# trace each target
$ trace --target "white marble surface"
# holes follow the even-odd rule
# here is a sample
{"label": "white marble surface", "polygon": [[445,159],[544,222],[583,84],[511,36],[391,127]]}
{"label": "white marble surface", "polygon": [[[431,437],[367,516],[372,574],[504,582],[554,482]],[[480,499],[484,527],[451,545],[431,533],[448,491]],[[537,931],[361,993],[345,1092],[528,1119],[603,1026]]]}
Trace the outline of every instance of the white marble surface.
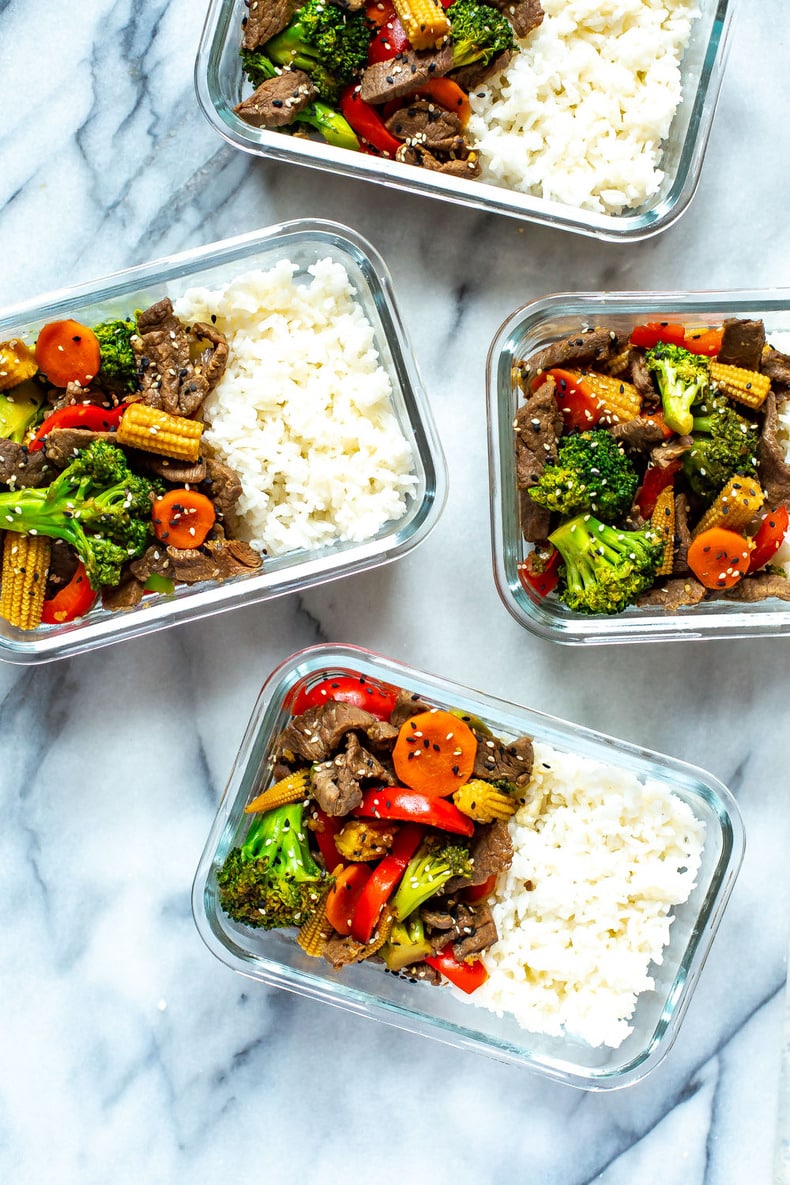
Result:
{"label": "white marble surface", "polygon": [[[199,0],[83,0],[77,5],[0,0],[0,304],[292,216],[326,217],[354,225],[387,260],[448,455],[451,489],[446,512],[431,537],[411,556],[376,572],[34,670],[0,667],[0,1179],[15,1185],[105,1185],[236,1182],[427,1181],[448,1185],[527,1181],[547,1185],[765,1185],[772,1177],[779,1079],[789,880],[787,663],[790,639],[580,651],[543,643],[519,628],[499,602],[490,572],[483,366],[488,344],[503,318],[526,299],[565,288],[735,287],[788,284],[787,162],[779,114],[788,92],[785,4],[778,0],[743,7],[698,195],[675,229],[642,244],[616,247],[248,157],[224,145],[198,112],[191,79],[204,12]],[[321,640],[356,642],[480,688],[702,764],[731,786],[743,810],[749,843],[743,871],[677,1044],[655,1075],[622,1093],[586,1095],[472,1054],[444,1047],[241,978],[214,960],[201,943],[189,912],[192,876],[256,693],[268,671],[294,649]],[[441,600],[441,624],[415,641],[411,608],[429,590]]]}

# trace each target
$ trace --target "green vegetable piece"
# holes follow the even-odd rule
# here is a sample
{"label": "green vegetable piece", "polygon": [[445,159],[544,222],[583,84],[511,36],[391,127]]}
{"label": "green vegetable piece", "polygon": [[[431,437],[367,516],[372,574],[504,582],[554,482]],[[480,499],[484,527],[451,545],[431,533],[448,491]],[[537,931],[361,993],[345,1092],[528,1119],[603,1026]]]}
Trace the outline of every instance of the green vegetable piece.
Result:
{"label": "green vegetable piece", "polygon": [[665,423],[670,428],[682,436],[692,432],[693,423],[692,404],[701,399],[709,390],[710,376],[709,361],[707,357],[693,353],[681,346],[661,342],[647,351],[645,358],[648,370],[655,375],[661,397]]}
{"label": "green vegetable piece", "polygon": [[529,495],[537,505],[569,517],[586,510],[592,511],[601,521],[613,523],[630,509],[640,480],[635,468],[615,438],[607,430],[594,429],[568,435],[561,442],[556,463],[547,465],[536,485],[529,489]]}
{"label": "green vegetable piece", "polygon": [[757,448],[759,441],[759,426],[740,415],[723,396],[708,396],[705,400],[693,406],[692,448],[684,454],[682,461],[684,474],[692,490],[705,499],[713,499],[734,474],[753,475],[757,473]]}
{"label": "green vegetable piece", "polygon": [[653,585],[663,553],[663,542],[652,529],[637,531],[619,530],[585,513],[562,524],[548,537],[560,553],[563,562],[559,590],[560,599],[576,612],[591,614],[612,614],[620,612],[635,602],[640,595]]}
{"label": "green vegetable piece", "polygon": [[92,328],[99,342],[101,363],[98,379],[107,388],[120,394],[132,392],[137,386],[137,364],[130,340],[137,332],[136,322],[130,319],[124,320],[117,319],[103,322]]}
{"label": "green vegetable piece", "polygon": [[477,63],[485,65],[505,51],[514,51],[517,47],[513,26],[504,14],[485,4],[481,4],[474,0],[457,0],[446,10],[451,26],[451,40],[453,56],[453,69]]}
{"label": "green vegetable piece", "polygon": [[38,424],[45,401],[45,392],[36,382],[25,381],[6,393],[0,394],[0,437],[22,443],[29,430]]}
{"label": "green vegetable piece", "polygon": [[420,961],[433,952],[433,947],[425,935],[424,925],[417,911],[404,920],[394,922],[387,941],[379,952],[389,970],[395,972],[401,971],[405,967]]}
{"label": "green vegetable piece", "polygon": [[468,848],[459,842],[430,837],[424,841],[407,866],[392,902],[394,917],[402,920],[408,917],[422,904],[431,897],[439,892],[452,877],[472,878],[473,864]]}

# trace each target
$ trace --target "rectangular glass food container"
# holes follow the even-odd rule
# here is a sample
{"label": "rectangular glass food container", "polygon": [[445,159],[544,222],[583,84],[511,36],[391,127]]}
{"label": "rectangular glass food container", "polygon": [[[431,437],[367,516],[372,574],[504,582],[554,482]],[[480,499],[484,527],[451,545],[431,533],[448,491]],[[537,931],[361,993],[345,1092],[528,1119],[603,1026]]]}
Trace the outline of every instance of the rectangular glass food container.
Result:
{"label": "rectangular glass food container", "polygon": [[[475,1050],[583,1089],[604,1090],[625,1086],[642,1078],[659,1063],[671,1046],[714,937],[743,858],[744,838],[738,807],[722,783],[700,769],[595,732],[480,693],[351,645],[321,645],[299,651],[274,670],[264,685],[255,706],[198,867],[193,887],[192,906],[197,927],[209,950],[230,967],[250,977],[458,1047]],[[441,988],[387,974],[381,964],[354,964],[336,973],[324,959],[307,957],[294,940],[293,931],[257,931],[230,921],[219,906],[216,875],[229,851],[246,833],[245,804],[272,780],[272,745],[290,717],[289,706],[301,690],[324,678],[347,674],[362,675],[407,689],[436,706],[459,709],[481,718],[498,737],[511,738],[526,734],[566,752],[596,759],[668,785],[705,824],[706,838],[697,884],[688,901],[676,908],[662,965],[650,967],[657,987],[641,995],[631,1021],[635,1030],[618,1049],[594,1048],[581,1041],[529,1033],[508,1016],[500,1017]]]}
{"label": "rectangular glass food container", "polygon": [[665,141],[661,166],[664,176],[657,192],[641,206],[615,215],[591,212],[479,181],[457,178],[383,158],[345,150],[278,131],[252,127],[233,112],[243,96],[240,49],[245,0],[211,0],[196,60],[195,81],[199,103],[210,122],[231,145],[272,160],[291,162],[331,171],[335,174],[374,181],[395,188],[617,242],[641,240],[669,227],[686,208],[697,187],[723,75],[735,0],[698,0],[699,15],[692,25],[691,39],[681,66],[683,96]]}
{"label": "rectangular glass food container", "polygon": [[86,617],[67,624],[22,631],[0,618],[0,659],[18,663],[35,663],[70,655],[241,605],[250,604],[365,570],[407,553],[427,535],[442,511],[446,495],[446,466],[417,367],[396,305],[389,270],[373,247],[354,231],[328,221],[299,220],[288,222],[137,266],[92,283],[63,289],[0,311],[0,341],[19,335],[32,345],[42,324],[61,318],[73,318],[90,325],[146,307],[166,295],[175,299],[191,286],[216,287],[253,268],[269,268],[285,258],[295,264],[297,284],[313,263],[327,258],[342,265],[349,276],[356,299],[374,330],[374,345],[392,384],[392,409],[412,451],[416,485],[401,519],[385,523],[375,536],[361,542],[338,541],[316,550],[299,550],[267,559],[258,571],[225,581],[177,587],[172,595],[147,595],[137,607],[110,612],[97,607]]}
{"label": "rectangular glass food container", "polygon": [[773,335],[790,332],[790,290],[771,289],[766,291],[573,293],[551,295],[516,309],[500,328],[490,347],[487,365],[487,402],[491,499],[491,523],[494,577],[500,597],[515,619],[542,638],[569,644],[682,640],[790,634],[790,603],[772,600],[748,604],[713,601],[675,611],[632,607],[619,615],[595,617],[571,612],[552,595],[542,598],[521,584],[517,568],[532,546],[524,541],[520,526],[515,467],[514,415],[524,399],[512,374],[515,363],[582,326],[609,326],[625,336],[639,322],[658,320],[688,325],[720,324],[727,317],[763,319],[769,343]]}

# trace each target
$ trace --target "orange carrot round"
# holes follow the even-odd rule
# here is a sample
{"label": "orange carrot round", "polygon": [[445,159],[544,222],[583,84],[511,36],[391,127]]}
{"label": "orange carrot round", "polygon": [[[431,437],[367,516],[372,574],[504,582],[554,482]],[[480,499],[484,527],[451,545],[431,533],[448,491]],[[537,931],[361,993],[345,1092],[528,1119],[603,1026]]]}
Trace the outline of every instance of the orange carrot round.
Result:
{"label": "orange carrot round", "polygon": [[154,502],[152,512],[154,531],[158,539],[167,545],[180,549],[196,548],[204,542],[215,522],[216,514],[214,506],[210,499],[196,490],[178,487],[169,491]]}
{"label": "orange carrot round", "polygon": [[39,369],[54,386],[65,388],[69,382],[75,382],[84,387],[88,385],[99,371],[101,362],[99,341],[91,329],[73,320],[63,320],[49,323],[42,328],[38,336],[35,349],[35,358]]}
{"label": "orange carrot round", "polygon": [[691,570],[705,587],[711,589],[731,588],[738,583],[749,567],[751,546],[747,539],[733,531],[719,527],[711,527],[694,538],[688,549],[687,561]]}
{"label": "orange carrot round", "polygon": [[477,739],[469,727],[458,717],[444,710],[436,710],[415,714],[402,725],[393,751],[393,761],[396,774],[403,785],[427,795],[440,797],[450,795],[469,779],[474,767],[477,748]]}

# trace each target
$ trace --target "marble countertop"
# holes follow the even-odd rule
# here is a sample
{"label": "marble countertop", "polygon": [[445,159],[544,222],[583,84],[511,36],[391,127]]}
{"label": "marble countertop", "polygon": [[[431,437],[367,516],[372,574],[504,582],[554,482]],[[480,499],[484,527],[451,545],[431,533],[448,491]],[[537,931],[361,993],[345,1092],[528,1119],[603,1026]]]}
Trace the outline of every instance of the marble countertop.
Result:
{"label": "marble countertop", "polygon": [[[84,0],[78,5],[0,0],[0,305],[291,217],[323,217],[352,225],[376,246],[388,264],[447,455],[451,488],[445,512],[427,542],[402,560],[370,573],[35,669],[0,666],[0,1033],[0,1178],[15,1185],[160,1185],[260,1180],[275,1182],[422,1181],[451,1185],[528,1181],[548,1185],[739,1185],[773,1180],[785,989],[789,874],[787,639],[568,650],[539,640],[519,627],[499,601],[491,575],[484,383],[486,349],[503,318],[527,299],[565,289],[769,287],[788,284],[787,160],[777,140],[778,96],[787,94],[787,24],[781,0],[742,6],[698,194],[676,227],[639,245],[611,245],[242,154],[223,143],[198,111],[191,76],[205,8],[188,0]],[[211,957],[196,932],[189,907],[192,877],[259,686],[273,667],[299,647],[326,640],[356,643],[492,693],[702,765],[728,784],[739,801],[749,838],[742,873],[676,1045],[654,1075],[623,1092],[590,1094],[242,978]],[[441,590],[444,623],[415,644],[409,609],[428,589]],[[382,1116],[398,1142],[381,1140]]]}

